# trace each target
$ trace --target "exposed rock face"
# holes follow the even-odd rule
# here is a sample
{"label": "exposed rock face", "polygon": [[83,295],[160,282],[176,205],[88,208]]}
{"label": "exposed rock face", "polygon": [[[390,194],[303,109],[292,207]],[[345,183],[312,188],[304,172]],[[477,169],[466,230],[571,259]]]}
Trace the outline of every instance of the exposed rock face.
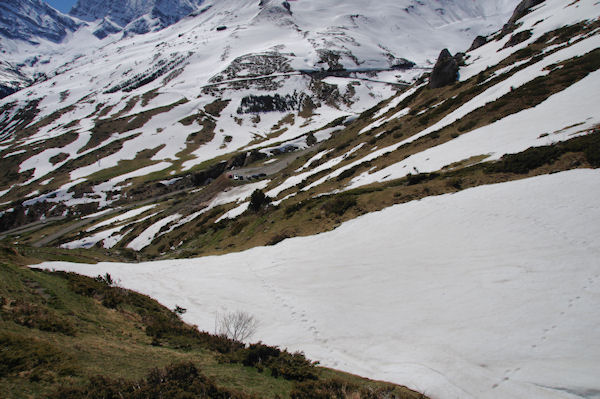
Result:
{"label": "exposed rock face", "polygon": [[16,92],[18,89],[14,87],[6,85],[0,83],[0,99],[1,99],[10,95]]}
{"label": "exposed rock face", "polygon": [[527,40],[532,36],[532,32],[529,30],[525,30],[527,31],[521,31],[514,34],[513,34],[504,47],[505,48],[512,47]]}
{"label": "exposed rock face", "polygon": [[531,8],[544,2],[546,0],[523,0],[516,8],[513,14],[509,20],[507,24],[514,24],[518,20],[524,16],[529,12]]}
{"label": "exposed rock face", "polygon": [[457,81],[458,75],[459,65],[456,59],[451,54],[447,49],[441,50],[441,52],[431,74],[429,85],[430,88],[437,88],[452,84]]}
{"label": "exposed rock face", "polygon": [[9,39],[25,41],[34,44],[38,44],[40,39],[48,40],[59,44],[66,36],[68,32],[72,32],[79,28],[80,24],[68,16],[61,13],[40,0],[2,0],[0,3],[0,35]]}
{"label": "exposed rock face", "polygon": [[544,2],[546,0],[522,0],[517,6],[511,17],[508,22],[504,26],[502,30],[502,37],[509,33],[515,30],[516,26],[516,22],[524,16],[529,13],[531,8]]}
{"label": "exposed rock face", "polygon": [[487,38],[484,36],[477,36],[472,43],[472,44],[468,50],[468,51],[472,51],[486,44],[487,42]]}
{"label": "exposed rock face", "polygon": [[120,27],[116,25],[106,18],[104,18],[99,26],[99,27],[94,33],[94,35],[100,39],[103,39],[108,36],[112,34],[117,33],[121,31]]}
{"label": "exposed rock face", "polygon": [[32,79],[29,78],[20,73],[17,67],[7,62],[0,60],[0,99],[8,96],[18,91],[32,83]]}

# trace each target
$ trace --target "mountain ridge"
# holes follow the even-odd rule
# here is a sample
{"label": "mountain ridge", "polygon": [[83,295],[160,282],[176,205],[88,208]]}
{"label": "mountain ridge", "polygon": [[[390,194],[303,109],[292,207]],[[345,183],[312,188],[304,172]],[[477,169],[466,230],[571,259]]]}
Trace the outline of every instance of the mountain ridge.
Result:
{"label": "mountain ridge", "polygon": [[[134,0],[121,1],[85,0],[78,0],[69,13],[70,15],[89,22],[103,20],[103,25],[112,24],[130,33],[141,34],[154,30],[160,30],[177,22],[182,18],[189,15],[198,10],[204,0],[149,0],[141,2]],[[116,33],[117,29],[110,31],[105,28],[95,31],[96,36],[103,38],[106,33]]]}
{"label": "mountain ridge", "polygon": [[263,321],[265,342],[303,350],[328,365],[397,382],[435,397],[570,399],[598,391],[599,340],[598,295],[598,188],[600,160],[600,116],[596,106],[600,83],[600,3],[568,0],[525,0],[503,14],[505,19],[468,18],[477,1],[441,14],[429,3],[383,1],[352,14],[363,2],[290,2],[286,5],[231,0],[211,3],[212,8],[164,29],[141,35],[107,37],[100,48],[43,56],[48,74],[31,86],[0,101],[0,226],[7,248],[66,256],[102,254],[129,263],[86,265],[47,262],[43,267],[120,277],[128,287],[152,294],[173,308],[187,307],[186,320],[211,329],[215,315],[244,305]]}

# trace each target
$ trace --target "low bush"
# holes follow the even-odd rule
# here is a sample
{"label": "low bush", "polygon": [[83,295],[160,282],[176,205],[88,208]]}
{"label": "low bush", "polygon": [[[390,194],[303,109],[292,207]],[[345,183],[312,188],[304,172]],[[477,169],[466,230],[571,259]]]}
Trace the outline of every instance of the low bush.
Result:
{"label": "low bush", "polygon": [[265,345],[260,342],[259,343],[253,344],[243,351],[242,352],[243,357],[241,361],[245,366],[256,367],[257,365],[261,365],[266,366],[272,359],[280,356],[281,352],[278,348],[270,346]]}
{"label": "low bush", "polygon": [[239,234],[249,223],[249,221],[245,220],[241,220],[234,223],[233,223],[231,227],[230,234],[231,236],[235,236]]}
{"label": "low bush", "polygon": [[193,363],[172,364],[163,370],[153,369],[142,381],[129,381],[122,379],[112,379],[101,376],[91,378],[89,384],[83,387],[63,387],[47,397],[50,399],[109,398],[131,399],[152,398],[203,398],[226,399],[239,399],[252,398],[249,395],[230,389],[217,386],[214,380],[202,374]]}
{"label": "low bush", "polygon": [[268,246],[272,246],[277,244],[288,238],[290,238],[289,234],[285,233],[278,233],[271,237],[267,243],[265,244]]}
{"label": "low bush", "polygon": [[419,184],[429,180],[431,180],[439,176],[439,174],[435,173],[421,173],[414,175],[409,173],[406,177],[406,181],[409,186]]}
{"label": "low bush", "polygon": [[298,211],[305,207],[306,203],[306,201],[301,201],[290,205],[285,208],[284,212],[286,217],[290,217]]}
{"label": "low bush", "polygon": [[304,354],[300,352],[291,353],[286,350],[283,351],[276,347],[268,346],[259,342],[245,348],[241,348],[225,356],[225,359],[233,363],[240,363],[246,366],[255,368],[261,372],[270,368],[271,376],[275,378],[281,377],[288,380],[299,381],[315,380],[318,379],[317,370],[316,366],[319,362],[312,362],[306,358]]}
{"label": "low bush", "polygon": [[94,279],[73,273],[57,272],[55,274],[67,279],[69,288],[76,293],[99,300],[104,306],[116,309],[126,309],[139,315],[145,327],[146,334],[153,338],[153,345],[167,344],[176,348],[187,349],[194,347],[200,347],[223,353],[228,353],[242,348],[243,344],[235,342],[225,337],[213,335],[200,331],[184,323],[175,312],[163,307],[151,298],[138,293],[109,285],[106,276],[100,276]]}
{"label": "low bush", "polygon": [[272,359],[268,364],[271,370],[271,375],[276,378],[280,376],[288,380],[301,381],[314,380],[318,379],[315,366],[316,364],[307,360],[303,353],[297,352],[292,354],[284,350],[278,357]]}
{"label": "low bush", "polygon": [[[326,380],[301,382],[296,384],[290,395],[291,399],[344,399],[349,398],[372,399],[395,399],[406,398],[407,396],[391,386],[369,387],[359,387],[358,385],[337,379],[330,379]],[[420,397],[425,398],[421,395],[419,396],[414,396],[415,399]]]}
{"label": "low bush", "polygon": [[348,178],[352,177],[361,166],[362,165],[357,165],[349,169],[345,170],[337,176],[337,181],[341,181]]}
{"label": "low bush", "polygon": [[34,371],[39,368],[56,367],[57,364],[67,359],[66,355],[50,344],[44,342],[24,338],[16,334],[5,332],[0,332],[0,365],[0,377],[15,375],[25,371]]}
{"label": "low bush", "polygon": [[347,210],[357,205],[357,200],[352,196],[338,196],[328,201],[324,204],[322,208],[327,214],[332,215],[336,215],[341,216],[346,213]]}
{"label": "low bush", "polygon": [[459,132],[462,132],[469,131],[475,127],[477,125],[479,121],[476,119],[471,119],[471,120],[462,125],[457,128]]}
{"label": "low bush", "polygon": [[1,309],[0,312],[2,319],[8,319],[15,323],[28,328],[37,329],[43,331],[60,333],[65,335],[74,336],[76,331],[74,325],[66,318],[60,315],[48,307],[43,307],[33,303],[26,302],[22,300],[16,300],[6,309]]}
{"label": "low bush", "polygon": [[550,164],[560,158],[563,154],[571,152],[582,152],[585,156],[587,161],[594,167],[600,167],[600,132],[596,131],[587,135],[574,138],[567,141],[553,144],[548,146],[536,147],[532,147],[520,153],[504,155],[498,162],[491,164],[488,168],[488,172],[525,174],[532,170],[547,164]]}
{"label": "low bush", "polygon": [[514,154],[506,154],[495,164],[491,165],[490,170],[494,172],[525,174],[534,169],[554,161],[563,153],[555,146],[549,146],[547,147],[532,147],[520,153]]}

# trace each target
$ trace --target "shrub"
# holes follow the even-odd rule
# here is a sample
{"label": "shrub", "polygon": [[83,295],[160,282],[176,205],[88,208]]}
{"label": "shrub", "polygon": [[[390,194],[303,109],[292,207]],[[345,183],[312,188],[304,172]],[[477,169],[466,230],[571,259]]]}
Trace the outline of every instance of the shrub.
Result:
{"label": "shrub", "polygon": [[414,185],[422,183],[426,181],[431,180],[439,176],[437,173],[420,173],[415,175],[409,174],[406,176],[407,184],[410,185]]}
{"label": "shrub", "polygon": [[323,208],[327,214],[333,214],[341,216],[349,209],[356,206],[357,202],[356,198],[349,196],[340,196],[326,202],[323,206]]}
{"label": "shrub", "polygon": [[129,381],[122,379],[112,379],[101,376],[91,378],[89,384],[81,388],[63,387],[47,397],[51,399],[102,398],[128,399],[151,398],[203,398],[226,399],[240,399],[251,398],[247,395],[234,390],[217,386],[214,380],[202,374],[194,364],[189,362],[169,365],[164,370],[154,369],[149,372],[145,379],[138,381]]}
{"label": "shrub", "polygon": [[55,347],[48,343],[31,339],[26,339],[16,334],[5,332],[0,332],[0,362],[0,377],[2,377],[26,371],[30,371],[42,367],[56,367],[57,363],[66,360],[66,356],[59,350]]}
{"label": "shrub", "polygon": [[242,342],[254,335],[257,329],[258,323],[254,316],[242,311],[238,311],[236,312],[231,312],[220,316],[217,320],[219,335],[224,336],[236,342]]}
{"label": "shrub", "polygon": [[459,132],[463,132],[468,131],[472,129],[477,125],[479,121],[476,119],[471,119],[471,120],[462,125],[457,128]]}
{"label": "shrub", "polygon": [[255,212],[257,212],[264,207],[266,207],[271,201],[271,199],[267,196],[260,190],[257,189],[252,193],[249,206],[249,209]]}
{"label": "shrub", "polygon": [[287,233],[280,233],[271,237],[267,243],[265,244],[268,246],[272,246],[277,244],[290,237]]}
{"label": "shrub", "polygon": [[358,170],[363,166],[365,166],[363,164],[359,164],[349,169],[345,170],[338,175],[337,180],[337,181],[341,181],[348,178],[353,176],[356,172]]}
{"label": "shrub", "polygon": [[231,228],[230,232],[231,236],[235,236],[239,234],[249,223],[250,222],[246,220],[242,220],[240,221],[236,221],[231,227]]}
{"label": "shrub", "polygon": [[502,172],[524,174],[529,172],[529,171],[558,160],[563,154],[571,152],[579,152],[583,153],[589,163],[595,167],[600,167],[600,132],[595,131],[592,133],[584,136],[576,137],[566,141],[553,144],[548,146],[536,147],[532,147],[522,152],[514,154],[506,154],[497,162],[488,166],[488,172]]}
{"label": "shrub", "polygon": [[358,386],[336,379],[330,379],[332,380],[318,381],[309,381],[296,384],[290,395],[291,399],[332,399],[353,397],[350,394],[358,391]]}
{"label": "shrub", "polygon": [[306,359],[303,353],[298,352],[291,354],[286,351],[280,353],[280,355],[268,363],[268,365],[271,369],[271,374],[274,378],[283,377],[284,379],[298,381],[315,380],[318,378],[315,367],[316,363],[313,363]]}
{"label": "shrub", "polygon": [[454,177],[456,178],[452,178],[447,181],[447,185],[448,187],[452,187],[458,190],[460,190],[462,187],[463,182],[461,178],[459,177]]}
{"label": "shrub", "polygon": [[278,348],[270,346],[265,345],[260,342],[250,345],[244,352],[242,363],[246,366],[254,367],[258,365],[267,365],[272,358],[280,357],[281,352]]}
{"label": "shrub", "polygon": [[42,331],[55,332],[71,336],[75,336],[75,327],[68,319],[60,315],[51,309],[21,300],[17,300],[11,304],[10,309],[0,311],[0,314],[17,324],[21,325],[28,328],[37,329]]}
{"label": "shrub", "polygon": [[[328,379],[330,380],[312,381],[308,381],[296,383],[290,395],[291,399],[343,399],[350,398],[373,399],[398,399],[407,397],[406,393],[398,390],[395,386],[383,386],[361,387],[353,383],[336,379]],[[413,396],[409,397],[420,398],[425,398],[425,395]]]}
{"label": "shrub", "polygon": [[284,211],[286,217],[289,217],[301,209],[306,205],[306,201],[301,201],[294,204],[287,206]]}
{"label": "shrub", "polygon": [[491,171],[496,172],[500,172],[522,174],[526,174],[531,170],[552,162],[559,158],[562,152],[555,146],[547,146],[545,147],[532,147],[520,153],[514,154],[506,154],[495,164],[491,166]]}

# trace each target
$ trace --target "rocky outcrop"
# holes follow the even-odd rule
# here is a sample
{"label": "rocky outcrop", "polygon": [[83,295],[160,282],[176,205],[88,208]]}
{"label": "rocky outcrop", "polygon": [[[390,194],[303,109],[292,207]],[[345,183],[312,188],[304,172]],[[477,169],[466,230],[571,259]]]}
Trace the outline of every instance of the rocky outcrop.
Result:
{"label": "rocky outcrop", "polygon": [[517,6],[508,22],[504,26],[501,33],[501,37],[503,37],[516,29],[516,25],[517,21],[529,13],[532,7],[536,6],[544,2],[546,0],[522,0]]}
{"label": "rocky outcrop", "polygon": [[472,51],[486,44],[487,42],[487,38],[484,36],[477,36],[472,43],[468,51]]}
{"label": "rocky outcrop", "polygon": [[97,38],[102,39],[112,34],[117,33],[121,31],[121,28],[113,23],[107,18],[104,18],[97,29],[94,32],[94,34]]}
{"label": "rocky outcrop", "polygon": [[442,50],[434,67],[431,73],[429,84],[429,88],[437,88],[449,85],[457,81],[458,77],[459,64],[455,57],[452,56],[448,49]]}
{"label": "rocky outcrop", "polygon": [[281,94],[254,96],[256,95],[250,95],[242,98],[240,106],[237,111],[238,114],[245,114],[252,113],[256,114],[260,113],[277,112],[283,112],[295,110],[298,110],[302,104],[306,95],[303,93],[294,92],[293,94],[279,95]]}
{"label": "rocky outcrop", "polygon": [[20,89],[16,88],[13,86],[4,85],[0,83],[0,99],[1,99],[10,95],[14,93]]}
{"label": "rocky outcrop", "polygon": [[525,41],[532,37],[532,32],[531,30],[527,30],[525,31],[521,31],[516,33],[512,35],[503,48],[505,48],[512,47]]}

